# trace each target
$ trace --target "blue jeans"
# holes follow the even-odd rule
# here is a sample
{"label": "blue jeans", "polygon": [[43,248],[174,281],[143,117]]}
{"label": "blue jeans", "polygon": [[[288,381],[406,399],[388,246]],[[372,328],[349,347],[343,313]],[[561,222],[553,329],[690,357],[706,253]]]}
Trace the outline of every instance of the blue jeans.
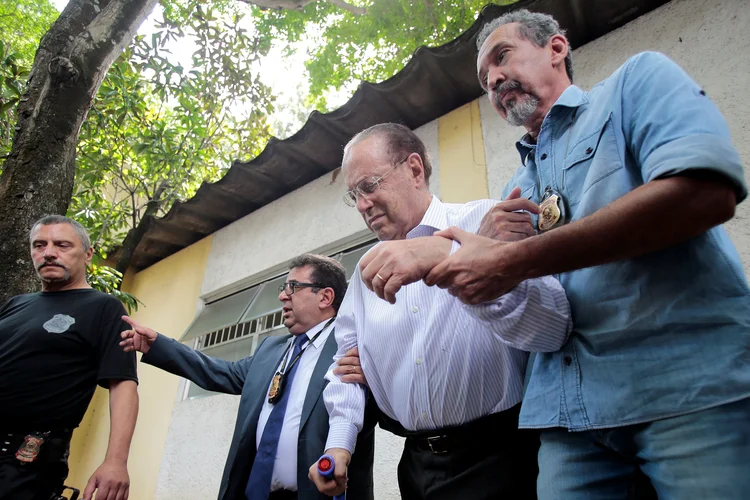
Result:
{"label": "blue jeans", "polygon": [[643,497],[632,490],[640,470],[649,480],[660,500],[706,499],[743,500],[750,498],[750,398],[736,402],[686,415],[631,426],[573,433],[557,428],[542,431],[539,455],[538,499],[543,500],[608,500],[633,499]]}

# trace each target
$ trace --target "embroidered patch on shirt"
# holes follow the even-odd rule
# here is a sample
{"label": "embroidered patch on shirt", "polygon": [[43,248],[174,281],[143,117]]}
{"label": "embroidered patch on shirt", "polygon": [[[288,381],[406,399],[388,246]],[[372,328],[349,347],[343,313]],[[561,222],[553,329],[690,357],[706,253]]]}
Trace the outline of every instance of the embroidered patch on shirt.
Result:
{"label": "embroidered patch on shirt", "polygon": [[56,314],[49,320],[42,325],[48,332],[53,333],[62,333],[66,331],[75,323],[75,319],[70,316],[61,314]]}

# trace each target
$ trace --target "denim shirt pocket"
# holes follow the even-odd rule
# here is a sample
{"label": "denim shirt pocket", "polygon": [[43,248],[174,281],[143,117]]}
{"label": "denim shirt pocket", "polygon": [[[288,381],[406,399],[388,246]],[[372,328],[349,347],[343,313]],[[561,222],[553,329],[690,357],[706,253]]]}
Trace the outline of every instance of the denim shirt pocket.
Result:
{"label": "denim shirt pocket", "polygon": [[525,198],[535,202],[539,201],[535,199],[535,194],[534,189],[536,186],[536,184],[531,184],[522,188],[522,192],[520,196],[521,198]]}
{"label": "denim shirt pocket", "polygon": [[591,188],[608,178],[615,172],[623,168],[623,163],[619,155],[610,112],[603,121],[588,128],[584,129],[579,139],[570,149],[564,160],[562,179],[569,210],[571,215],[575,215],[575,210],[583,197]]}

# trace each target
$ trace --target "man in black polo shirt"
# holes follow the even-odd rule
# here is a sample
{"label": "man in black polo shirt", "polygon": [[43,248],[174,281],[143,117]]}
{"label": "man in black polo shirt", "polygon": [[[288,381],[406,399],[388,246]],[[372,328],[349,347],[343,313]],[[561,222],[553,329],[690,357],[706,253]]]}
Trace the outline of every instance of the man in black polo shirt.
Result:
{"label": "man in black polo shirt", "polygon": [[124,353],[118,346],[120,332],[129,326],[121,321],[125,309],[115,297],[92,289],[86,281],[85,271],[93,253],[88,235],[80,224],[66,217],[51,215],[36,222],[30,234],[32,260],[42,283],[42,292],[17,296],[0,308],[0,500],[48,500],[57,498],[68,473],[67,461],[72,431],[80,424],[97,384],[109,389],[111,428],[108,449],[103,462],[90,479],[82,497],[89,500],[97,490],[97,500],[124,500],[128,498],[129,478],[127,470],[127,458],[138,411],[136,359],[134,353]]}

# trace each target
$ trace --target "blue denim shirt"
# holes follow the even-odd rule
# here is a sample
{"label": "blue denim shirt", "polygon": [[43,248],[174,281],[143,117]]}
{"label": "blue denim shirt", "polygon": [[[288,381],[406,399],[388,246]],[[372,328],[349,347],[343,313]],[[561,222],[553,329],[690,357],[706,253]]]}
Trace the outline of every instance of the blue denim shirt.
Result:
{"label": "blue denim shirt", "polygon": [[[537,354],[531,366],[520,417],[520,427],[565,427],[575,430],[615,427],[679,415],[750,397],[750,293],[738,253],[721,225],[689,241],[640,257],[558,275],[570,301],[574,327],[567,344],[557,353]],[[567,201],[568,220],[578,220],[593,213],[646,182],[695,169],[712,170],[725,176],[735,186],[739,202],[747,195],[740,158],[731,143],[728,127],[719,111],[695,82],[671,60],[659,53],[642,53],[632,58],[588,93],[572,85],[563,93],[545,118],[535,146],[527,137],[516,143],[523,163],[505,189],[504,198],[514,186],[521,186],[523,195],[538,203],[546,185],[557,189]]]}

